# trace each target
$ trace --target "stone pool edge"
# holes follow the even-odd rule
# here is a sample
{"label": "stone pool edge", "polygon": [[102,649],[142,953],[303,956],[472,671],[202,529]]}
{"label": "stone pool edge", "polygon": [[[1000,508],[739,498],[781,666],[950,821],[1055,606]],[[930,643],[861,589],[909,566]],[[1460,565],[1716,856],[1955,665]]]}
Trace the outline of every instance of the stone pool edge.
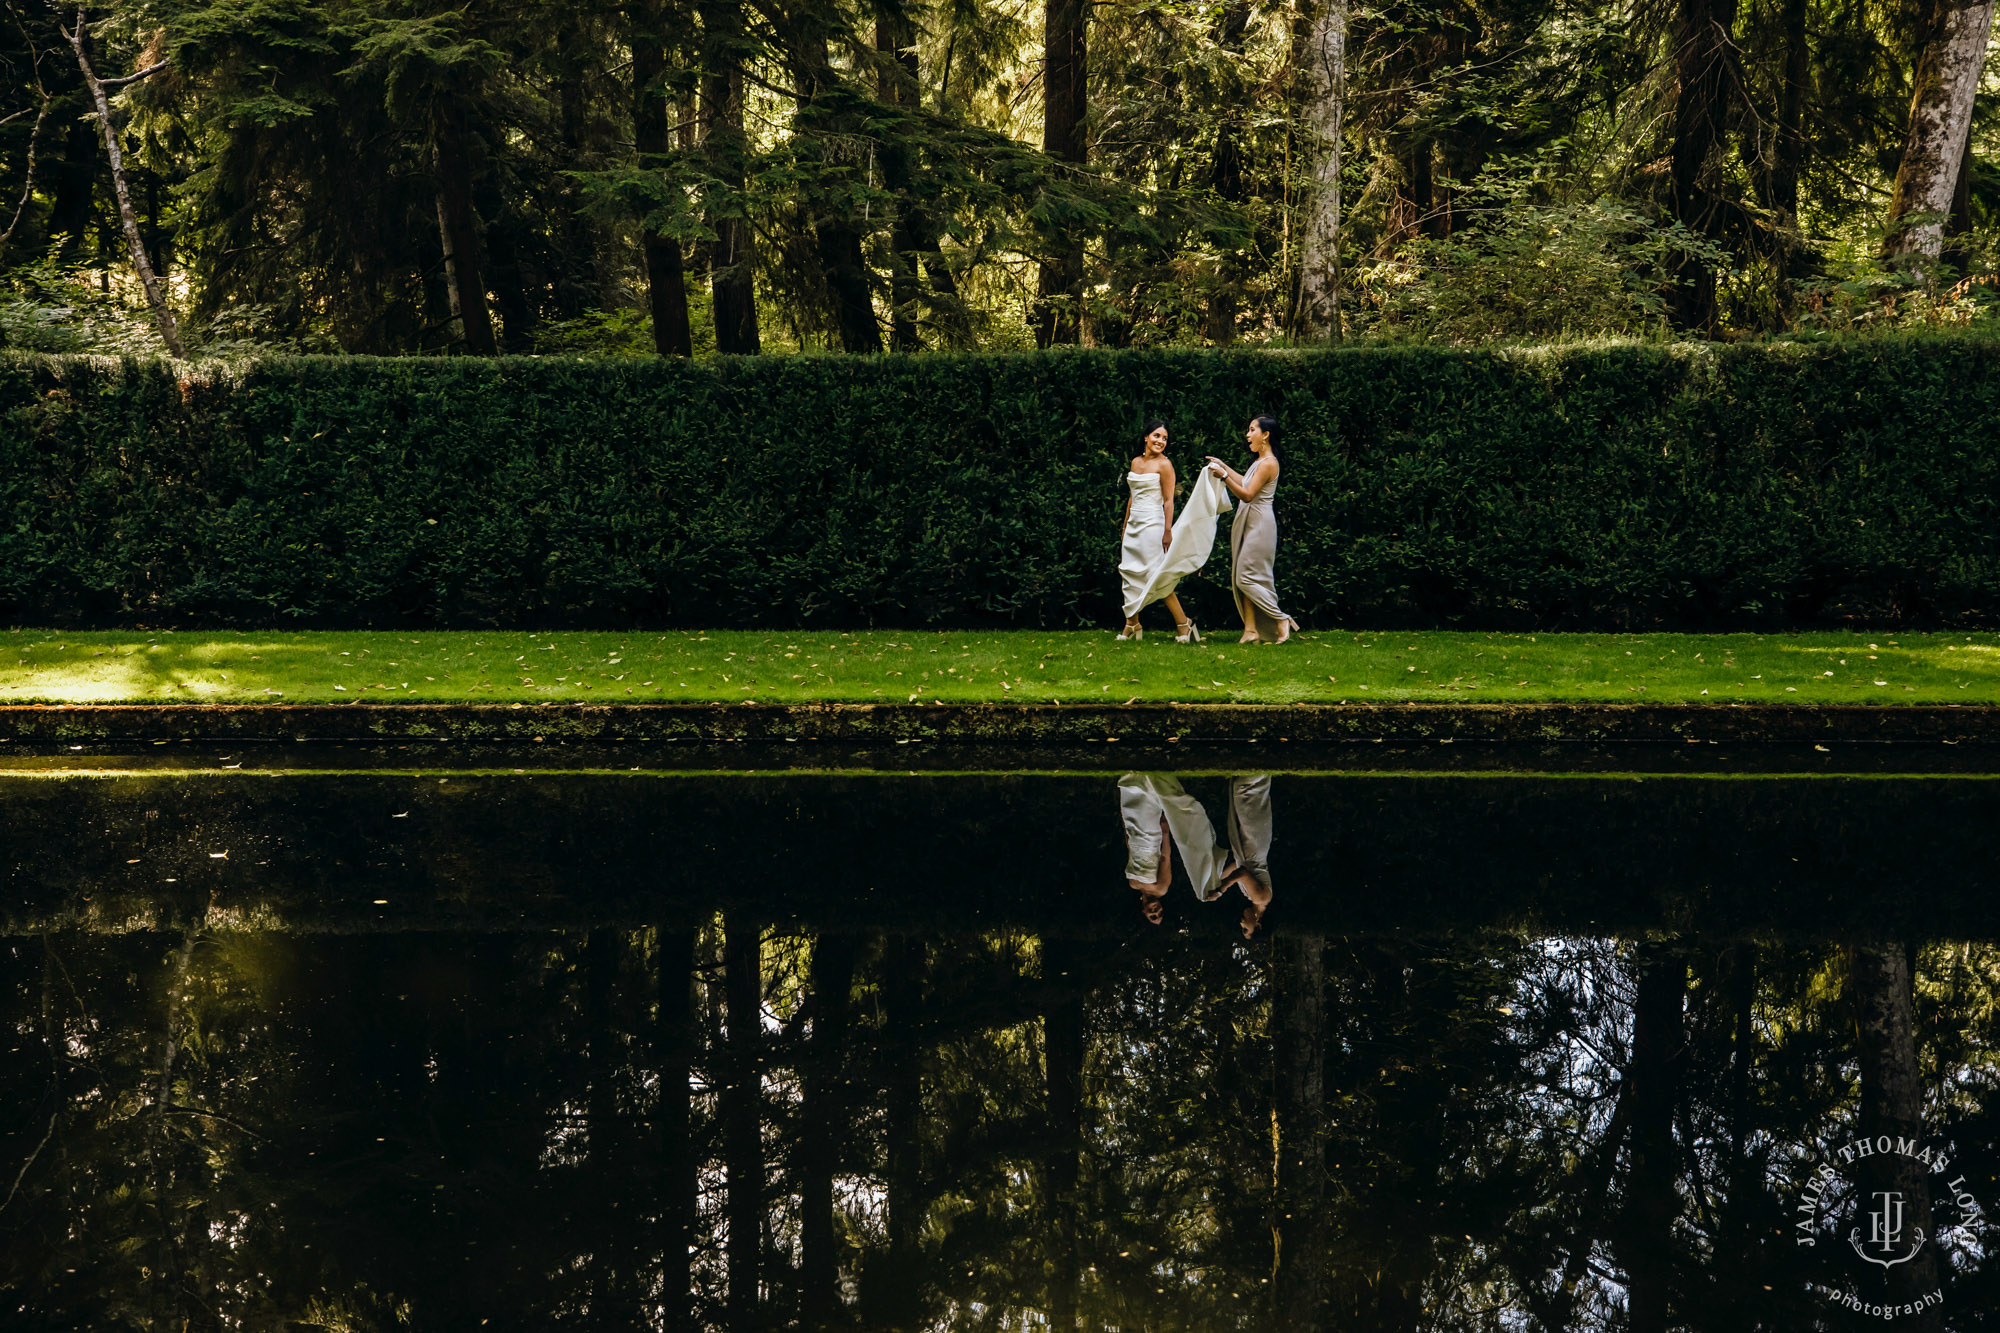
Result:
{"label": "stone pool edge", "polygon": [[26,745],[206,740],[513,742],[557,741],[685,743],[752,742],[925,742],[1044,746],[1104,741],[1273,740],[1332,742],[1383,739],[1517,743],[1691,741],[1808,743],[2000,744],[2000,705],[1676,705],[1573,703],[1495,704],[890,704],[357,704],[0,705],[0,742]]}

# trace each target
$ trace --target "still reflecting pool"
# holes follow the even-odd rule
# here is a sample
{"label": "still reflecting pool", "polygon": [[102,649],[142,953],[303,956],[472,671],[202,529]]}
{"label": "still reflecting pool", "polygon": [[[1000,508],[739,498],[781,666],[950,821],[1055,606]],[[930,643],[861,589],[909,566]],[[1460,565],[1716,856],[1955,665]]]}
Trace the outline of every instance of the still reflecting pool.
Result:
{"label": "still reflecting pool", "polygon": [[1577,778],[1424,775],[485,775],[424,772],[252,778],[181,773],[0,782],[7,888],[0,906],[0,1324],[10,1329],[1042,1329],[1701,1330],[1984,1327],[2000,1300],[1984,1201],[2000,1195],[2000,956],[1991,871],[1998,786],[1984,778]]}

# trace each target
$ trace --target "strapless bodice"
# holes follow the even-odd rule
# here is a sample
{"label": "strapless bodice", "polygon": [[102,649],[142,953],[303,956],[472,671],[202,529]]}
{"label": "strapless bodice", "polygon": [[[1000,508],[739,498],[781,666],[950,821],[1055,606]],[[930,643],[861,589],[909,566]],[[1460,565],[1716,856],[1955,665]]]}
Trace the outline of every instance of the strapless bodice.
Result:
{"label": "strapless bodice", "polygon": [[1144,508],[1163,508],[1163,495],[1160,478],[1155,474],[1127,473],[1127,480],[1134,512]]}

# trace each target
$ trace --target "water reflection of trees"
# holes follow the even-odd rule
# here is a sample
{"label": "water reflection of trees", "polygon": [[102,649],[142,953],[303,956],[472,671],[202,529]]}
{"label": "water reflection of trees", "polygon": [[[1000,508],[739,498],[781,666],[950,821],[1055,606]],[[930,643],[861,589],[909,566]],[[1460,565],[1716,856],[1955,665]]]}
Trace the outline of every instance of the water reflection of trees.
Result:
{"label": "water reflection of trees", "polygon": [[[1281,931],[1266,945],[1135,927],[1130,938],[780,929],[725,916],[677,927],[531,935],[69,935],[5,943],[0,1285],[10,1328],[670,1328],[1061,1328],[1704,1329],[1831,1327],[1805,1282],[1828,1277],[1789,1237],[1789,1182],[1816,1151],[1862,1128],[1907,1120],[1911,1090],[1972,1181],[1996,1181],[1993,1076],[2000,952],[1986,945],[1852,946],[1807,942],[1318,935]],[[1942,1275],[1951,1309],[1993,1308],[1991,1273],[1969,1260]]]}

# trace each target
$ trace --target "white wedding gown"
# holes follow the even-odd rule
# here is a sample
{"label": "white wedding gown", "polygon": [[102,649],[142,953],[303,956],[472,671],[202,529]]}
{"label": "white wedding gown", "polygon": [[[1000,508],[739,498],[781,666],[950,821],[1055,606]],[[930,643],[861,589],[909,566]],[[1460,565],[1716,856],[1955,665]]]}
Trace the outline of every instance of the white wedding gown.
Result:
{"label": "white wedding gown", "polygon": [[1163,817],[1198,899],[1211,901],[1219,891],[1221,856],[1214,827],[1204,807],[1173,776],[1130,773],[1118,778],[1118,796],[1128,851],[1126,878],[1150,884],[1159,878],[1160,858],[1169,852],[1161,845],[1160,828]]}
{"label": "white wedding gown", "polygon": [[1204,565],[1213,549],[1218,516],[1232,507],[1230,498],[1220,479],[1205,467],[1199,471],[1176,522],[1171,543],[1162,551],[1165,516],[1159,476],[1127,472],[1132,504],[1123,536],[1120,566],[1125,616],[1132,620],[1146,606],[1173,593],[1181,579]]}

